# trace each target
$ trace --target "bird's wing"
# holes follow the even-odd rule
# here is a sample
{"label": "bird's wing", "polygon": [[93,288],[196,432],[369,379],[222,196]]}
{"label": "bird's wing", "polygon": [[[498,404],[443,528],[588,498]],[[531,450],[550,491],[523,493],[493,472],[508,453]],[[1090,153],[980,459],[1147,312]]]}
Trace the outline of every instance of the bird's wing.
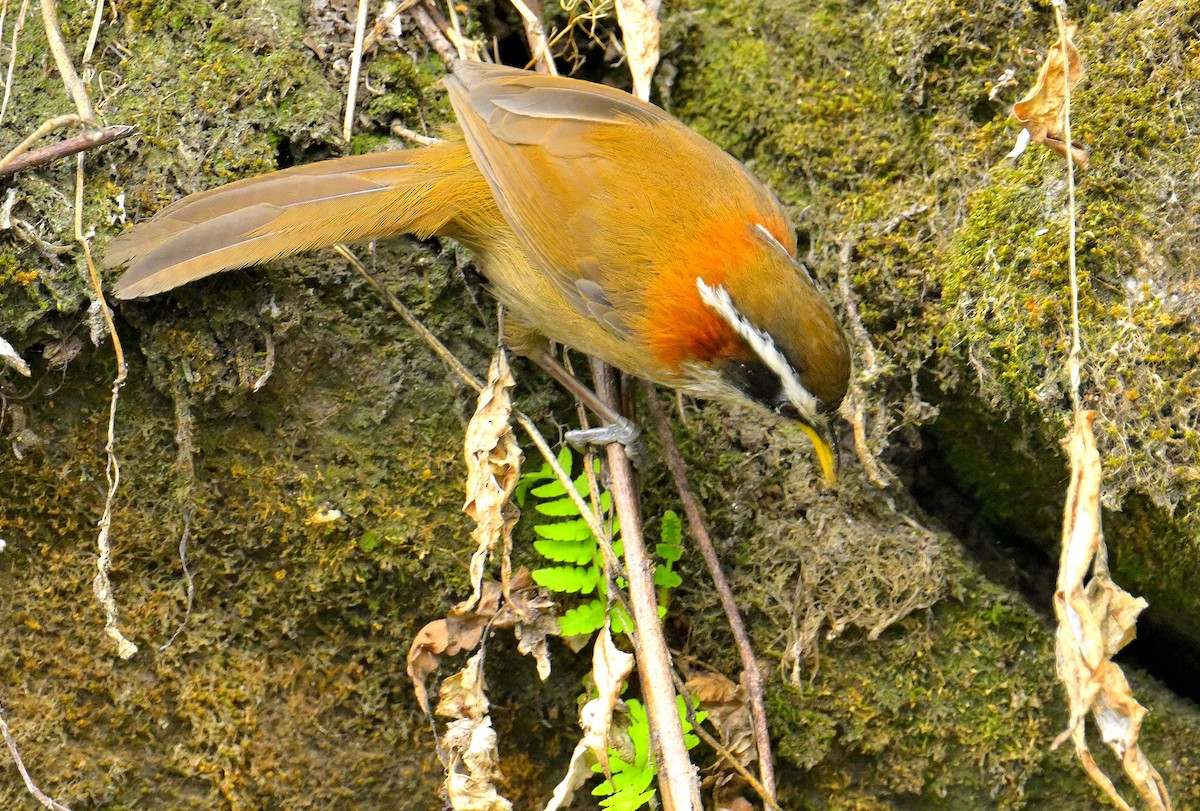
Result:
{"label": "bird's wing", "polygon": [[[687,229],[687,219],[710,213],[705,209],[733,203],[713,199],[758,194],[741,165],[660,109],[617,90],[587,82],[476,63],[458,63],[447,83],[452,103],[475,162],[490,185],[500,210],[537,264],[595,318],[611,326],[631,326],[639,298],[628,289],[639,282],[626,274],[617,285],[608,273],[615,261],[644,269],[676,237],[662,228]],[[697,185],[679,177],[682,167],[698,165],[716,169],[721,178],[705,178]],[[730,177],[739,189],[722,188]]]}

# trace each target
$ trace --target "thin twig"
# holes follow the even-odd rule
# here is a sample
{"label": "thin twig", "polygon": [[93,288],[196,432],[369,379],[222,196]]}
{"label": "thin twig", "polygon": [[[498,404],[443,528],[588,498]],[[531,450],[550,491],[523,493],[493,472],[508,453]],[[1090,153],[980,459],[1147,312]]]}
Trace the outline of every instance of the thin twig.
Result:
{"label": "thin twig", "polygon": [[763,679],[747,632],[731,588],[722,568],[696,499],[687,480],[685,463],[674,441],[672,431],[653,384],[644,381],[643,389],[648,406],[693,535],[712,578],[727,618],[745,673],[748,697],[758,751],[759,768],[766,799],[775,802],[775,779],[764,697]]}
{"label": "thin twig", "polygon": [[[637,637],[635,643],[639,677],[647,712],[651,738],[658,768],[658,783],[665,811],[702,811],[696,772],[690,761],[677,708],[673,679],[673,667],[658,613],[653,577],[653,567],[644,544],[638,498],[631,461],[623,446],[613,443],[606,448],[610,473],[612,497],[621,526],[629,591]],[[593,358],[593,377],[597,395],[615,409],[619,402],[612,368]]]}
{"label": "thin twig", "polygon": [[90,62],[93,55],[99,32],[103,20],[104,4],[104,0],[97,0],[95,6],[92,23],[82,59],[82,63],[86,66]]}
{"label": "thin twig", "polygon": [[192,490],[195,477],[194,464],[194,418],[189,404],[185,382],[177,378],[173,386],[172,396],[174,401],[176,425],[175,438],[177,449],[175,468],[182,482],[178,498],[182,506],[183,517],[181,534],[178,548],[182,571],[184,576],[186,603],[184,616],[168,640],[158,648],[160,653],[166,650],[187,627],[194,607],[195,589],[194,577],[188,566],[188,548],[191,520],[196,510],[192,502]]}
{"label": "thin twig", "polygon": [[[445,29],[447,35],[457,50],[459,58],[464,60],[467,59],[466,41],[462,33],[461,26],[459,22],[455,5],[455,0],[446,0],[446,6],[449,17],[449,26]],[[431,10],[436,9],[436,6],[430,3]]]}
{"label": "thin twig", "polygon": [[405,138],[416,143],[426,146],[442,143],[442,139],[422,134],[408,128],[397,122],[391,126],[391,131],[393,135]]}
{"label": "thin twig", "polygon": [[63,82],[80,118],[86,122],[94,121],[94,113],[87,87],[79,77],[68,54],[62,36],[57,14],[56,0],[41,0],[42,19],[48,44]]}
{"label": "thin twig", "polygon": [[427,5],[423,1],[412,8],[412,17],[426,40],[448,67],[460,59],[459,52],[446,33],[446,29],[440,25]]}
{"label": "thin twig", "polygon": [[358,86],[362,60],[364,42],[369,5],[369,0],[359,0],[355,29],[355,38],[352,55],[350,73],[348,82],[346,106],[343,124],[343,138],[345,142],[349,143],[352,133]]}
{"label": "thin twig", "polygon": [[69,808],[55,801],[38,788],[30,776],[20,755],[16,742],[11,733],[7,722],[4,708],[0,705],[0,732],[3,736],[15,763],[30,794],[45,808],[55,811],[72,811]]}
{"label": "thin twig", "polygon": [[1065,0],[1057,0],[1053,4],[1066,67],[1063,72],[1063,117],[1064,121],[1063,140],[1066,145],[1068,208],[1068,265],[1071,293],[1072,343],[1067,363],[1069,375],[1073,408],[1076,413],[1081,409],[1080,391],[1081,387],[1081,333],[1079,317],[1079,291],[1076,256],[1076,213],[1074,163],[1071,153],[1072,146],[1070,105],[1071,101],[1071,75],[1068,49],[1068,37],[1065,18]]}
{"label": "thin twig", "polygon": [[[116,453],[115,425],[121,390],[127,376],[127,365],[124,358],[122,345],[103,291],[100,276],[92,257],[89,238],[83,232],[83,193],[85,181],[85,152],[76,154],[76,187],[74,211],[74,237],[82,248],[94,295],[114,350],[117,372],[112,385],[105,447],[107,487],[97,543],[100,553],[97,563],[97,573],[93,581],[93,590],[104,611],[106,633],[116,646],[119,658],[128,659],[137,653],[138,647],[125,636],[118,625],[118,610],[109,576],[112,553],[110,537],[113,509],[120,482],[120,465]],[[76,105],[79,116],[84,122],[91,122],[94,117],[88,86],[75,72],[62,44],[60,32],[54,32],[60,43],[55,55],[63,82]],[[85,76],[89,81],[93,73],[87,63],[91,57],[102,13],[102,2],[98,2],[96,16],[82,62]],[[58,26],[53,0],[42,0],[43,16],[49,39]]]}
{"label": "thin twig", "polygon": [[65,114],[45,121],[32,133],[25,138],[0,160],[0,170],[6,170],[9,165],[31,148],[33,144],[49,133],[62,127],[83,125],[81,120],[77,114]]}
{"label": "thin twig", "polygon": [[118,371],[112,385],[105,449],[107,490],[102,514],[99,523],[97,573],[93,581],[93,590],[104,611],[106,635],[116,644],[119,657],[127,660],[137,653],[138,648],[121,631],[118,624],[118,613],[108,573],[112,555],[110,536],[113,508],[120,481],[120,466],[116,455],[115,424],[120,392],[127,376],[127,368],[120,339],[112,319],[112,314],[104,297],[99,274],[92,258],[89,241],[83,232],[82,220],[84,173],[84,155],[77,156],[75,208],[75,238],[81,245],[96,299],[99,303],[112,344]]}
{"label": "thin twig", "polygon": [[545,30],[544,18],[540,2],[534,2],[530,0],[511,0],[512,4],[521,16],[528,44],[535,68],[539,73],[557,75],[557,71],[547,38]]}
{"label": "thin twig", "polygon": [[386,10],[386,3],[384,13],[377,19],[371,30],[367,35],[363,44],[363,52],[369,52],[378,40],[389,27],[393,20],[400,14],[407,11],[420,0],[404,0],[404,2],[397,4],[390,10]]}
{"label": "thin twig", "polygon": [[870,447],[867,433],[865,408],[867,399],[862,386],[856,378],[852,378],[849,390],[839,411],[852,425],[856,454],[870,481],[882,490],[890,486],[893,477],[889,470],[877,460]]}
{"label": "thin twig", "polygon": [[[112,341],[117,368],[111,392],[105,449],[107,490],[102,514],[99,521],[97,573],[93,581],[93,591],[105,615],[105,632],[114,643],[120,658],[129,660],[139,649],[121,631],[118,622],[118,610],[109,576],[112,556],[111,531],[114,504],[120,481],[120,466],[116,455],[115,424],[120,392],[126,379],[127,369],[120,340],[104,295],[99,273],[92,258],[89,240],[83,229],[84,152],[76,153],[74,215],[74,237],[81,247],[96,301],[99,305],[109,336]],[[43,22],[48,42],[67,92],[76,106],[78,119],[86,125],[94,119],[93,109],[86,84],[79,77],[67,53],[58,20],[55,0],[41,0]]]}
{"label": "thin twig", "polygon": [[48,125],[53,124],[49,129],[55,129],[59,125],[79,121],[78,116],[72,115],[58,117],[48,122],[0,161],[0,177],[6,177],[19,172],[49,164],[79,153],[128,137],[136,132],[136,127],[128,125],[109,126],[103,129],[93,130],[36,150],[28,151],[28,144],[45,134],[43,131]]}
{"label": "thin twig", "polygon": [[[548,442],[530,418],[522,412],[514,410],[513,415],[536,446],[560,483],[564,485],[568,496],[576,507],[601,547],[606,561],[618,561],[611,544],[611,534],[604,529],[599,518],[590,508],[577,491],[569,473],[562,468]],[[622,573],[618,562],[611,567],[614,573]]]}
{"label": "thin twig", "polygon": [[336,244],[333,249],[349,262],[374,289],[383,296],[391,308],[413,329],[420,335],[439,357],[461,380],[478,393],[483,390],[484,383],[469,369],[435,336],[421,323],[419,319],[374,276],[349,248],[341,244]]}
{"label": "thin twig", "polygon": [[[194,510],[190,503],[184,503],[183,521],[178,551],[185,582],[185,592],[186,602],[184,616],[168,640],[157,649],[161,653],[166,651],[174,642],[178,636],[186,630],[194,607],[195,589],[194,577],[191,572],[188,565],[188,544],[190,536],[190,523],[192,514]],[[186,490],[183,498],[186,502],[190,497],[190,493]]]}

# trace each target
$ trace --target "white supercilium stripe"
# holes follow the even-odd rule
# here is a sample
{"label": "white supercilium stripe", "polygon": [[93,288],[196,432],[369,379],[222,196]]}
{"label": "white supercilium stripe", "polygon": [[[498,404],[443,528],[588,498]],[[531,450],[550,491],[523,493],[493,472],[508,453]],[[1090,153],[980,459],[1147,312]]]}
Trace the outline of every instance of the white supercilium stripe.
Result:
{"label": "white supercilium stripe", "polygon": [[811,419],[817,415],[818,407],[817,400],[802,384],[793,368],[777,347],[769,334],[757,328],[745,318],[735,306],[727,290],[722,285],[710,286],[698,277],[696,283],[702,301],[724,319],[737,334],[742,337],[767,367],[779,377],[785,395],[790,403],[796,407],[804,419]]}

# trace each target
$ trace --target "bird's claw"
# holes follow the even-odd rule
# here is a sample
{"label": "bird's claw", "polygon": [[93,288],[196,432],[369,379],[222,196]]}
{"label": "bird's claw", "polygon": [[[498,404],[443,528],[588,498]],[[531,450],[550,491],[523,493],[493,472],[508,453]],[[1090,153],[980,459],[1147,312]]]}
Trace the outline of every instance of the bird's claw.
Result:
{"label": "bird's claw", "polygon": [[581,452],[586,451],[587,447],[617,443],[622,446],[636,469],[645,471],[649,462],[648,450],[642,436],[641,428],[631,420],[622,417],[617,422],[599,427],[587,429],[577,429],[566,432],[565,438],[572,447]]}

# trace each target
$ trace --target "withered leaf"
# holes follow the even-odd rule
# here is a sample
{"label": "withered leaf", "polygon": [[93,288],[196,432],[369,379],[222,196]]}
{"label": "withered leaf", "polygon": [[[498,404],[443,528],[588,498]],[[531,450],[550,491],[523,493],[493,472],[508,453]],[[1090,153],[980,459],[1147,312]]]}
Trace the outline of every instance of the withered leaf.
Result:
{"label": "withered leaf", "polygon": [[429,622],[418,632],[411,645],[407,660],[407,673],[412,680],[417,700],[423,711],[429,713],[429,708],[426,681],[427,677],[437,670],[443,656],[453,656],[463,651],[475,649],[490,618],[486,615],[474,614],[460,616],[452,614],[445,618]]}
{"label": "withered leaf", "polygon": [[442,742],[447,752],[448,763],[445,787],[453,811],[511,811],[513,805],[498,792],[495,783],[501,777],[495,732],[487,716],[477,719],[460,719],[449,724]]}
{"label": "withered leaf", "polygon": [[553,792],[543,811],[559,811],[568,807],[573,803],[576,791],[584,785],[593,774],[588,765],[587,755],[589,751],[584,742],[580,741],[575,748],[566,773]]}
{"label": "withered leaf", "polygon": [[482,656],[478,653],[469,658],[463,669],[443,680],[439,688],[439,701],[435,712],[441,716],[453,719],[480,719],[487,715],[489,704],[486,696],[482,668]]}
{"label": "withered leaf", "polygon": [[612,742],[609,735],[612,724],[614,711],[620,700],[620,694],[634,665],[634,657],[618,649],[612,640],[610,624],[606,622],[596,640],[593,652],[592,676],[599,695],[585,704],[580,711],[580,725],[584,732],[582,739],[576,746],[567,772],[556,788],[544,811],[558,811],[570,805],[576,792],[592,774],[586,757],[589,752],[601,763],[606,776],[611,777],[608,753]]}
{"label": "withered leaf", "polygon": [[741,765],[748,766],[756,760],[757,754],[752,722],[743,687],[724,676],[716,673],[701,673],[688,679],[686,685],[688,692],[698,700],[703,710],[708,714],[707,719],[717,730],[724,746],[735,756]]}
{"label": "withered leaf", "polygon": [[641,0],[616,0],[615,4],[618,22],[622,30],[623,39],[633,81],[634,95],[643,100],[649,100],[650,82],[660,57],[660,24],[656,17],[657,2],[645,2]]}
{"label": "withered leaf", "polygon": [[426,680],[440,665],[442,658],[456,655],[479,645],[483,633],[487,628],[514,629],[520,652],[534,656],[542,680],[549,676],[550,666],[547,637],[557,634],[558,626],[556,606],[543,590],[535,585],[528,570],[523,567],[512,576],[508,597],[505,601],[501,584],[492,580],[481,581],[479,599],[465,611],[458,605],[444,618],[427,623],[418,633],[410,647],[407,668],[419,704],[425,712],[429,711]]}
{"label": "withered leaf", "polygon": [[471,657],[460,671],[444,680],[439,689],[438,714],[451,719],[441,743],[446,755],[447,771],[444,785],[451,807],[457,811],[511,811],[511,803],[500,795],[494,784],[501,777],[496,735],[487,714],[489,706],[484,690],[483,655],[478,653]]}
{"label": "withered leaf", "polygon": [[1152,811],[1169,811],[1171,805],[1164,781],[1140,749],[1139,736],[1146,709],[1136,701],[1122,672],[1109,658],[1134,637],[1135,618],[1146,606],[1145,600],[1131,596],[1110,580],[1101,526],[1101,465],[1092,428],[1094,412],[1079,411],[1067,443],[1071,464],[1071,479],[1067,497],[1057,589],[1054,600],[1057,619],[1056,660],[1058,675],[1067,692],[1071,717],[1067,730],[1054,741],[1056,747],[1070,737],[1083,767],[1118,808],[1130,809],[1108,776],[1097,765],[1088,748],[1084,725],[1090,711],[1107,745],[1119,756],[1127,775]]}
{"label": "withered leaf", "polygon": [[[1072,39],[1077,26],[1068,24],[1065,43],[1061,37],[1049,50],[1036,82],[1026,96],[1013,105],[1013,113],[1035,142],[1044,144],[1064,156],[1069,153],[1065,138],[1066,108],[1066,80],[1073,89],[1084,73],[1079,53]],[[1080,144],[1071,144],[1069,150],[1070,157],[1082,168],[1087,168],[1088,152]]]}
{"label": "withered leaf", "polygon": [[618,649],[612,638],[610,625],[607,619],[596,640],[593,650],[592,676],[599,695],[587,703],[580,711],[580,724],[584,731],[583,743],[602,764],[606,775],[610,774],[608,752],[610,744],[609,735],[613,714],[635,662],[634,656]]}
{"label": "withered leaf", "polygon": [[[688,692],[696,699],[707,714],[707,721],[715,727],[723,745],[741,766],[748,767],[757,759],[757,747],[744,687],[717,673],[700,673],[688,679],[686,685]],[[736,809],[752,807],[742,795],[747,789],[745,781],[726,759],[722,758],[706,779],[705,784],[716,798],[719,809]]]}
{"label": "withered leaf", "polygon": [[464,453],[468,470],[464,512],[476,522],[471,536],[477,547],[469,565],[474,594],[459,606],[460,611],[467,611],[479,599],[485,563],[497,544],[503,542],[504,554],[502,576],[506,581],[512,528],[519,516],[517,509],[509,500],[519,478],[522,457],[511,428],[510,419],[512,408],[509,392],[514,383],[504,351],[500,349],[492,361],[486,386],[479,396],[476,410],[468,426],[464,442]]}

